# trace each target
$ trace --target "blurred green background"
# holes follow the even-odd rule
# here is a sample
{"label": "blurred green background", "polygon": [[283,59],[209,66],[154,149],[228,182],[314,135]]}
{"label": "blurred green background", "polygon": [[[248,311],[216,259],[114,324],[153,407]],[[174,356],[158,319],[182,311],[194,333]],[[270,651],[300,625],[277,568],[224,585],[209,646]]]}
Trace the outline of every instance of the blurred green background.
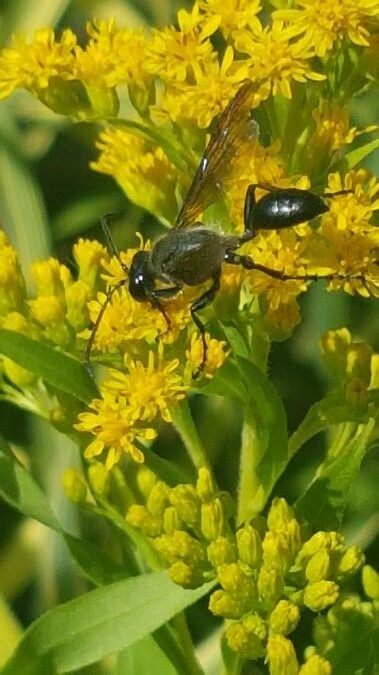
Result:
{"label": "blurred green background", "polygon": [[[98,130],[94,124],[72,124],[45,108],[26,92],[18,92],[12,98],[0,103],[0,213],[2,225],[20,254],[25,274],[32,261],[53,254],[69,265],[72,244],[78,236],[100,237],[99,217],[109,211],[121,212],[122,217],[113,230],[118,245],[122,247],[132,243],[135,229],[151,228],[151,217],[129,202],[110,178],[90,171],[89,163],[96,155],[94,143]],[[269,372],[285,403],[290,431],[296,428],[311,404],[321,397],[327,386],[327,378],[319,358],[318,341],[325,330],[347,326],[356,338],[366,340],[379,351],[379,314],[377,301],[326,293],[321,284],[315,284],[303,301],[303,320],[291,339],[273,347]],[[23,521],[17,513],[0,502],[0,593],[13,609],[15,619],[24,627],[43,611],[85,590],[85,584],[58,538],[36,523]],[[43,26],[70,27],[84,40],[86,21],[94,17],[107,18],[114,16],[119,24],[127,26],[152,25],[159,27],[174,21],[177,8],[191,5],[185,0],[105,0],[101,1],[71,0],[4,0],[0,4],[0,35],[2,47],[6,45],[13,33],[24,32],[30,37],[35,29]],[[1,433],[25,453],[33,474],[45,491],[63,524],[73,533],[79,533],[81,528],[76,509],[65,498],[60,484],[64,467],[80,465],[76,450],[66,438],[51,429],[47,424],[3,403],[0,407]],[[240,411],[216,399],[198,397],[191,402],[199,432],[211,456],[220,485],[225,489],[234,490],[237,477],[235,455],[239,440]],[[373,564],[379,559],[379,548],[375,538],[379,522],[378,484],[379,480],[378,448],[374,448],[365,461],[362,472],[351,494],[344,528],[350,540],[366,548],[367,560]],[[277,487],[277,493],[293,501],[312,475],[324,452],[326,439],[318,436],[299,453]],[[373,96],[354,103],[352,125],[363,126],[373,122],[372,110],[379,119],[379,101]],[[166,457],[185,460],[177,436],[165,425],[156,450]],[[195,608],[192,629],[195,636],[217,623]],[[377,175],[379,154],[367,159],[367,165]],[[94,522],[85,524],[94,538],[103,537]],[[107,664],[86,669],[85,673],[107,672]],[[0,665],[12,643],[0,645]],[[0,603],[0,624],[6,610]]]}

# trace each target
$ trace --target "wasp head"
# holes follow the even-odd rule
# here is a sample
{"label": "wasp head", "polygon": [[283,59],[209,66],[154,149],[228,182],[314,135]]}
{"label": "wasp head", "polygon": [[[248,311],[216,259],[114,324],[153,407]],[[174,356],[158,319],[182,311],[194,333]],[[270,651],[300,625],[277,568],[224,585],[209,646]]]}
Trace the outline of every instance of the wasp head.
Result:
{"label": "wasp head", "polygon": [[139,251],[133,256],[129,274],[129,283],[128,285],[129,291],[134,300],[141,302],[148,301],[150,292],[154,287],[154,276],[151,269],[151,253],[148,251]]}

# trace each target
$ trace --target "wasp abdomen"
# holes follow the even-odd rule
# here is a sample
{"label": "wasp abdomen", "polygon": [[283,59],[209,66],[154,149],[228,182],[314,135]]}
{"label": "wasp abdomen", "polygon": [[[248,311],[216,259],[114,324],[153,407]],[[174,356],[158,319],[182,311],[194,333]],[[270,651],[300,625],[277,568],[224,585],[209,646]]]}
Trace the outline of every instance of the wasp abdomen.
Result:
{"label": "wasp abdomen", "polygon": [[329,210],[327,205],[319,196],[307,191],[294,188],[288,188],[281,190],[274,190],[269,192],[254,204],[251,215],[251,219],[255,230],[264,229],[283,229],[289,227],[308,221]]}

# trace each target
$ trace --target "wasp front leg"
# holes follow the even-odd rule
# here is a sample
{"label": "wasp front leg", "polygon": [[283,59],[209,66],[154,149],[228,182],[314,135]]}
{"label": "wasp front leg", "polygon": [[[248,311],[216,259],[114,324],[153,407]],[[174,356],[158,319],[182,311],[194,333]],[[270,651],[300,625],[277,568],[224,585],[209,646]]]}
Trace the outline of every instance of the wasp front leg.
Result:
{"label": "wasp front leg", "polygon": [[167,314],[161,301],[162,300],[168,300],[173,298],[179,293],[182,288],[180,285],[170,287],[166,288],[155,288],[149,291],[148,295],[148,299],[152,307],[159,310],[164,317],[167,325],[168,331],[171,327],[171,321]]}
{"label": "wasp front leg", "polygon": [[203,353],[202,361],[198,369],[193,374],[193,379],[196,379],[204,369],[206,363],[207,351],[207,347],[205,335],[205,325],[197,315],[197,312],[208,306],[214,299],[220,287],[221,267],[212,274],[213,283],[212,286],[199,297],[191,306],[190,310],[192,318],[200,333],[202,341]]}

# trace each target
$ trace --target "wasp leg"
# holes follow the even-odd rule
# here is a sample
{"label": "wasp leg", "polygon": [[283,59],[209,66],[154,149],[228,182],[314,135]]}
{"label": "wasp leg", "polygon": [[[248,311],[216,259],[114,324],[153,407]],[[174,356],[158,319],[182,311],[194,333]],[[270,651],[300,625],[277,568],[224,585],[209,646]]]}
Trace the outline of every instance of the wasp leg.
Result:
{"label": "wasp leg", "polygon": [[346,194],[350,194],[354,193],[354,190],[350,189],[343,189],[338,191],[332,192],[327,192],[322,194],[321,197],[326,198],[334,197]]}
{"label": "wasp leg", "polygon": [[176,296],[182,287],[179,285],[166,288],[158,288],[152,289],[149,293],[148,298],[153,308],[158,309],[164,317],[167,325],[168,329],[170,329],[171,325],[170,319],[165,311],[164,307],[161,300],[167,300],[171,299]]}
{"label": "wasp leg", "polygon": [[91,363],[91,354],[93,347],[94,342],[99,326],[104,315],[105,311],[111,300],[114,293],[119,289],[125,284],[125,280],[122,279],[115,285],[109,288],[106,294],[106,297],[94,324],[92,328],[91,333],[84,351],[84,358],[86,367],[90,374],[93,375]]}
{"label": "wasp leg", "polygon": [[210,304],[214,299],[220,287],[221,267],[212,275],[213,282],[212,286],[199,297],[191,306],[190,310],[192,318],[200,333],[202,341],[203,353],[202,361],[198,369],[193,374],[193,379],[196,379],[204,369],[206,363],[207,347],[205,336],[205,325],[197,315],[196,312],[200,311]]}
{"label": "wasp leg", "polygon": [[319,281],[324,280],[328,281],[337,280],[361,281],[367,289],[367,280],[363,274],[350,275],[337,273],[321,274],[322,275],[316,274],[292,275],[288,274],[282,271],[273,269],[257,263],[250,257],[238,254],[233,251],[227,251],[224,259],[228,264],[241,265],[244,269],[261,271],[271,277],[284,281],[290,280],[305,281]]}

